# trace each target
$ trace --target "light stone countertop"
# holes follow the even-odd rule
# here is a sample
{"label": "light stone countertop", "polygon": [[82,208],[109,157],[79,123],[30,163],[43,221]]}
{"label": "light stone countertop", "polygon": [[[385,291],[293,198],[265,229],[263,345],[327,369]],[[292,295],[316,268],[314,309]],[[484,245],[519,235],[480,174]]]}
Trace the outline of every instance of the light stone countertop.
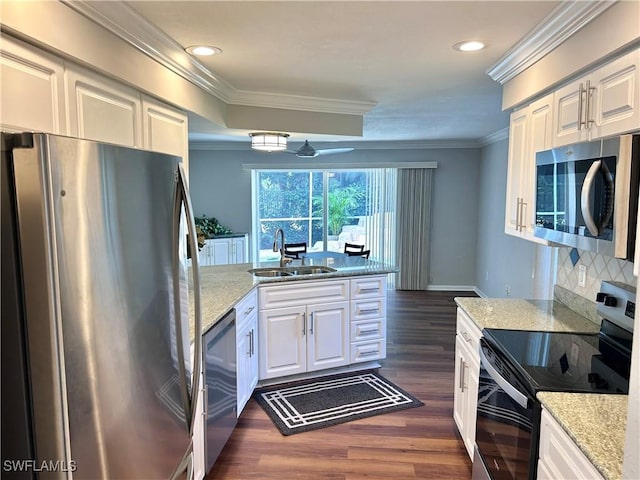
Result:
{"label": "light stone countertop", "polygon": [[[627,395],[617,395],[555,392],[538,392],[537,396],[543,405],[547,409],[606,479],[621,479],[626,424]],[[599,324],[575,312],[560,302],[549,300],[506,299],[463,297],[456,297],[455,301],[469,316],[480,329],[487,328],[518,330],[551,331],[587,333],[598,333]]]}
{"label": "light stone countertop", "polygon": [[500,298],[455,297],[456,304],[466,312],[480,329],[487,328],[517,330],[550,331],[587,333],[598,333],[600,325],[574,312],[560,302],[549,300],[539,300]]}
{"label": "light stone countertop", "polygon": [[617,395],[553,392],[540,392],[536,395],[543,405],[593,464],[606,480],[616,480],[622,478],[622,472],[625,438],[628,395]]}
{"label": "light stone countertop", "polygon": [[[257,277],[248,272],[252,268],[271,268],[279,266],[279,262],[271,262],[236,264],[200,267],[201,297],[202,329],[202,335],[225,315],[232,308],[255,287],[259,285],[298,281],[305,281],[365,275],[377,275],[395,272],[396,268],[391,266],[359,257],[342,257],[335,259],[331,258],[313,261],[307,260],[306,265],[321,265],[334,267],[337,272],[283,277]],[[192,342],[195,336],[193,295],[190,291],[190,338]],[[295,261],[287,267],[301,266],[299,261]],[[190,278],[190,288],[194,286]]]}

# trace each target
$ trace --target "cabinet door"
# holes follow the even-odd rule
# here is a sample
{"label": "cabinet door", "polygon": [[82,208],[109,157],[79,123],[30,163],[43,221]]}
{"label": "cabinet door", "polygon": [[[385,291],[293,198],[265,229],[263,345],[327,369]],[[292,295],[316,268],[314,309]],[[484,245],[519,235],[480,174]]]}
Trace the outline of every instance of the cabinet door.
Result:
{"label": "cabinet door", "polygon": [[525,172],[523,170],[529,157],[527,153],[527,110],[523,109],[512,113],[510,119],[507,180],[506,201],[505,224],[505,233],[520,236],[521,214],[522,208],[521,204],[523,200],[523,192],[522,180]]}
{"label": "cabinet door", "polygon": [[178,110],[162,104],[148,97],[143,97],[142,102],[144,135],[143,136],[144,148],[150,150],[178,156],[182,158],[183,167],[188,173],[188,120],[186,114]]}
{"label": "cabinet door", "polygon": [[336,303],[310,306],[307,308],[308,322],[307,349],[307,371],[312,371],[348,365],[350,356],[349,343],[349,325],[348,320],[349,302],[340,302]]}
{"label": "cabinet door", "polygon": [[65,115],[63,61],[3,34],[0,55],[0,98],[0,120],[3,131],[38,131],[57,134],[66,134]]}
{"label": "cabinet door", "polygon": [[229,260],[231,256],[231,242],[227,239],[216,239],[211,241],[211,247],[210,254],[214,265],[224,265],[229,264]]}
{"label": "cabinet door", "polygon": [[248,262],[245,253],[246,245],[246,241],[245,237],[235,237],[230,239],[231,243],[231,256],[230,263],[243,263]]}
{"label": "cabinet door", "polygon": [[589,119],[594,121],[591,127],[591,138],[595,139],[619,134],[640,129],[640,88],[639,84],[640,76],[638,72],[640,61],[640,50],[636,50],[624,56],[605,65],[594,72],[592,83],[595,89],[589,111]]}
{"label": "cabinet door", "polygon": [[545,240],[537,239],[534,235],[536,220],[535,206],[536,202],[536,153],[552,148],[552,106],[553,96],[547,96],[533,103],[528,107],[527,144],[529,155],[528,159],[522,167],[522,193],[524,200],[522,206],[521,219],[526,237],[539,243],[548,244]]}
{"label": "cabinet door", "polygon": [[237,336],[237,388],[238,392],[237,401],[237,415],[240,416],[244,407],[250,398],[258,381],[257,318],[257,314],[253,313]]}
{"label": "cabinet door", "polygon": [[259,316],[260,379],[266,379],[306,372],[306,337],[307,333],[306,306],[298,306],[260,311]]}
{"label": "cabinet door", "polygon": [[65,82],[69,109],[67,113],[70,136],[139,148],[143,148],[142,133],[142,110],[139,92],[75,66],[69,66],[65,72]]}
{"label": "cabinet door", "polygon": [[580,122],[584,120],[586,114],[585,107],[585,93],[587,86],[587,78],[583,78],[578,81],[573,82],[557,90],[554,95],[553,147],[561,146],[586,140],[588,139],[588,132],[584,125]]}

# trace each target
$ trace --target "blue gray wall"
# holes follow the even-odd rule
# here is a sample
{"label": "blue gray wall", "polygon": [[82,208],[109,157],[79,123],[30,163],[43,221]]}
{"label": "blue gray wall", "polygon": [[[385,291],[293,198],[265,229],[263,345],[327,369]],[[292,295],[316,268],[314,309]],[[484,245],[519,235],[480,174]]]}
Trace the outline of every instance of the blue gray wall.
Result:
{"label": "blue gray wall", "polygon": [[[478,220],[477,202],[481,152],[479,148],[439,149],[357,150],[348,154],[318,157],[325,166],[339,168],[347,162],[367,168],[376,163],[409,162],[437,162],[434,179],[430,284],[439,288],[472,288],[475,284],[477,230]],[[201,150],[193,148],[190,152],[190,185],[195,214],[216,217],[219,221],[237,232],[251,232],[251,185],[250,172],[242,168],[243,164],[269,164],[302,161],[293,156],[281,154],[263,154],[246,150]]]}

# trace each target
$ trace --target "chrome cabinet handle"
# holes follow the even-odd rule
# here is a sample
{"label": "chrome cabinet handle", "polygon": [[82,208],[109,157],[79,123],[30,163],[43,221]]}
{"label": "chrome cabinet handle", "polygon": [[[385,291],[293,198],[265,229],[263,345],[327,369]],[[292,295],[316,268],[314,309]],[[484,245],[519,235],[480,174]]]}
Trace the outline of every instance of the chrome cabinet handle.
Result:
{"label": "chrome cabinet handle", "polygon": [[254,331],[253,328],[250,332],[250,357],[253,357],[255,353],[254,340]]}
{"label": "chrome cabinet handle", "polygon": [[314,312],[311,312],[310,317],[310,327],[309,331],[312,336],[314,332]]}
{"label": "chrome cabinet handle", "polygon": [[379,333],[379,329],[375,328],[373,329],[369,329],[360,331],[359,335],[366,335],[377,334]]}
{"label": "chrome cabinet handle", "polygon": [[583,85],[581,82],[579,85],[579,89],[578,96],[579,94],[578,103],[578,125],[577,130],[579,131],[581,130],[583,125],[587,126],[586,125],[586,120],[584,123],[582,119],[583,113],[583,94],[587,92],[584,90]]}
{"label": "chrome cabinet handle", "polygon": [[521,199],[522,198],[518,197],[517,198],[516,216],[515,225],[516,231],[520,231],[520,225],[521,205]]}
{"label": "chrome cabinet handle", "polygon": [[375,356],[379,355],[379,351],[377,350],[374,351],[364,352],[359,355],[362,357],[371,356]]}
{"label": "chrome cabinet handle", "polygon": [[592,103],[591,105],[592,97],[592,93],[597,89],[591,86],[589,79],[586,83],[585,96],[586,96],[585,101],[585,127],[590,128],[591,124],[595,122],[591,117],[592,111],[591,113]]}
{"label": "chrome cabinet handle", "polygon": [[464,359],[460,356],[459,363],[459,373],[458,386],[461,392],[464,392],[464,374],[465,364]]}
{"label": "chrome cabinet handle", "polygon": [[372,292],[376,292],[379,290],[378,287],[371,287],[367,288],[362,288],[360,289],[360,293]]}
{"label": "chrome cabinet handle", "polygon": [[472,338],[471,337],[466,331],[462,331],[461,333],[460,331],[461,336],[463,337],[466,342],[471,342]]}
{"label": "chrome cabinet handle", "polygon": [[371,308],[369,309],[363,309],[359,311],[359,314],[365,314],[378,313],[380,309],[376,308]]}
{"label": "chrome cabinet handle", "polygon": [[305,336],[306,334],[306,313],[303,313],[302,316],[303,320],[302,335]]}
{"label": "chrome cabinet handle", "polygon": [[520,231],[522,232],[526,230],[526,210],[528,203],[523,200],[525,199],[522,199],[521,204],[521,216],[520,214],[521,220]]}
{"label": "chrome cabinet handle", "polygon": [[248,308],[244,313],[245,316],[247,316],[253,311],[255,307],[253,306],[252,306]]}

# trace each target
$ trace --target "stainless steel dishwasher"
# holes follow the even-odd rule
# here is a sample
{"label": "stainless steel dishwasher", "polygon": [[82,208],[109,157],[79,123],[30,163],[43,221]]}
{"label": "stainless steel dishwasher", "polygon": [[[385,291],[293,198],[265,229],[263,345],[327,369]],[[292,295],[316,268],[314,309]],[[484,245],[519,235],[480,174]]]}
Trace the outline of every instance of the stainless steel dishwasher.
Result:
{"label": "stainless steel dishwasher", "polygon": [[204,334],[203,362],[204,368],[206,419],[205,447],[206,455],[206,471],[209,472],[219,455],[236,425],[237,418],[236,325],[235,310],[233,309]]}

